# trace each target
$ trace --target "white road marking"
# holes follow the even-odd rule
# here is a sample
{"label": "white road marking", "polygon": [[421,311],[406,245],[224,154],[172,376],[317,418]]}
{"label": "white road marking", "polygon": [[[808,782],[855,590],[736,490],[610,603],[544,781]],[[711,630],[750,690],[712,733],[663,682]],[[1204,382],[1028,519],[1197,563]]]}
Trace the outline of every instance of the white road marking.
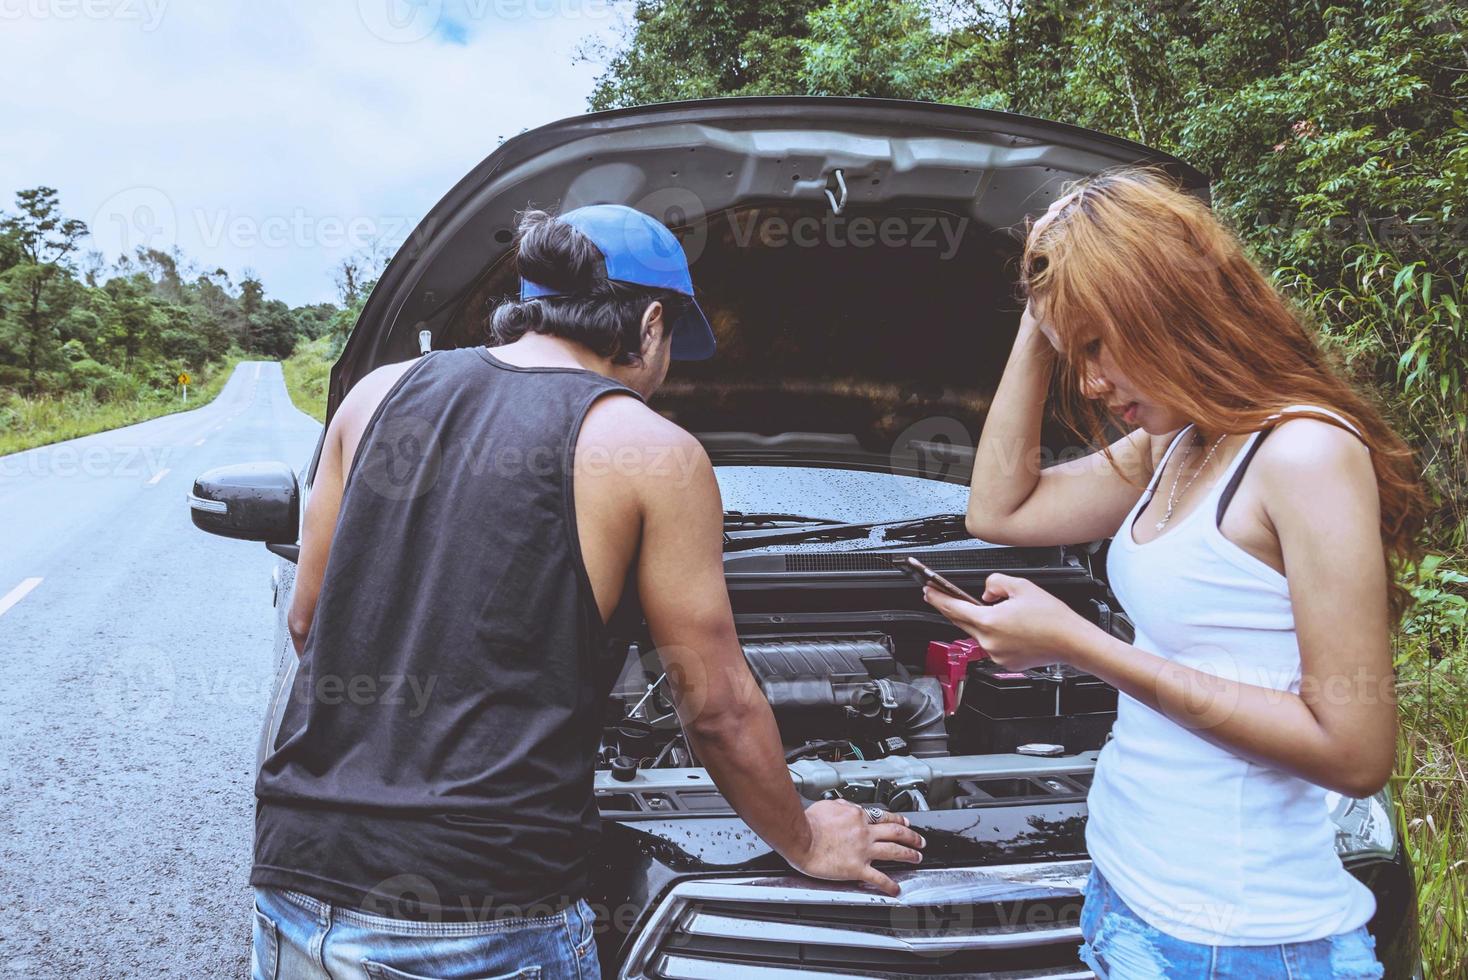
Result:
{"label": "white road marking", "polygon": [[165,468],[156,473],[154,476],[147,481],[147,485],[155,485],[160,482],[162,478],[172,471],[170,468]]}
{"label": "white road marking", "polygon": [[43,577],[31,577],[24,580],[0,599],[0,616],[5,614],[43,581]]}
{"label": "white road marking", "polygon": [[198,440],[192,445],[196,446],[201,446],[206,443],[206,439],[202,438]]}
{"label": "white road marking", "polygon": [[254,379],[256,381],[260,380],[261,374],[261,370],[263,366],[263,363],[257,363],[255,368]]}

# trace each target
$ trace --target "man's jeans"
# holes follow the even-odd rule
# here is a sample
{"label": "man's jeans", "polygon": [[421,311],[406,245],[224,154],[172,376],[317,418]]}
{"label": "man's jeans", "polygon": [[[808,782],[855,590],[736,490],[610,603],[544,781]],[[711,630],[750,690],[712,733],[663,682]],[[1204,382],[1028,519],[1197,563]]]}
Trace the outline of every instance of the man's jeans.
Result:
{"label": "man's jeans", "polygon": [[253,938],[252,973],[254,980],[503,980],[514,978],[549,980],[597,980],[600,975],[593,935],[593,914],[584,899],[555,916],[460,923],[435,923],[388,918],[329,904],[298,892],[256,887]]}

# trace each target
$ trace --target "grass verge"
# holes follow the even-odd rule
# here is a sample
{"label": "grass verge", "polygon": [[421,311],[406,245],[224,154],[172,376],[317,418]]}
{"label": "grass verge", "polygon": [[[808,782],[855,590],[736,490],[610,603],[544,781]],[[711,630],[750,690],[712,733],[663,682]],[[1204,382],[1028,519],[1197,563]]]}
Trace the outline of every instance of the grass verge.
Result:
{"label": "grass verge", "polygon": [[330,370],[340,352],[329,335],[315,340],[299,344],[291,357],[282,362],[285,383],[292,401],[299,410],[324,423]]}
{"label": "grass verge", "polygon": [[1399,685],[1402,725],[1393,787],[1402,818],[1407,850],[1413,864],[1417,889],[1425,977],[1468,977],[1468,778],[1463,761],[1468,745],[1468,638],[1460,630],[1453,641],[1433,649],[1419,637],[1403,638],[1399,650]]}
{"label": "grass verge", "polygon": [[29,398],[0,390],[0,456],[125,426],[176,412],[195,409],[211,401],[216,396],[244,356],[234,352],[225,359],[194,372],[195,384],[190,386],[188,403],[184,403],[178,393],[149,389],[133,397],[100,402],[88,393],[78,392]]}

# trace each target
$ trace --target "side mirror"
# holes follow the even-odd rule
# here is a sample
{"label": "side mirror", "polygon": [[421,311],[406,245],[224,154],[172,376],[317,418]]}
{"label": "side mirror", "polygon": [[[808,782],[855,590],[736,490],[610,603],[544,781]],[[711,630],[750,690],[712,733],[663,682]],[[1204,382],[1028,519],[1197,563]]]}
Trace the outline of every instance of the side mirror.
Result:
{"label": "side mirror", "polygon": [[197,477],[188,499],[192,521],[201,530],[226,537],[294,548],[298,539],[300,491],[294,470],[283,462],[268,462],[232,465],[209,470]]}

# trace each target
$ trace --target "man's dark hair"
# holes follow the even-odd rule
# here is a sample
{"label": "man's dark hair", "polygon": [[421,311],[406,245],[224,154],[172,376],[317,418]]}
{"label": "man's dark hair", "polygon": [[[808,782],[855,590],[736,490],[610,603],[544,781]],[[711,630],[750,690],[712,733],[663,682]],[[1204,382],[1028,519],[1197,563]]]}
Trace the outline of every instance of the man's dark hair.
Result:
{"label": "man's dark hair", "polygon": [[650,302],[659,301],[663,304],[663,322],[668,331],[689,305],[689,297],[675,291],[606,279],[604,258],[599,248],[579,230],[544,210],[530,210],[521,214],[516,226],[517,272],[522,278],[566,294],[521,300],[507,299],[495,308],[490,324],[495,344],[506,344],[532,332],[570,339],[619,365],[633,364],[640,360],[642,316]]}

